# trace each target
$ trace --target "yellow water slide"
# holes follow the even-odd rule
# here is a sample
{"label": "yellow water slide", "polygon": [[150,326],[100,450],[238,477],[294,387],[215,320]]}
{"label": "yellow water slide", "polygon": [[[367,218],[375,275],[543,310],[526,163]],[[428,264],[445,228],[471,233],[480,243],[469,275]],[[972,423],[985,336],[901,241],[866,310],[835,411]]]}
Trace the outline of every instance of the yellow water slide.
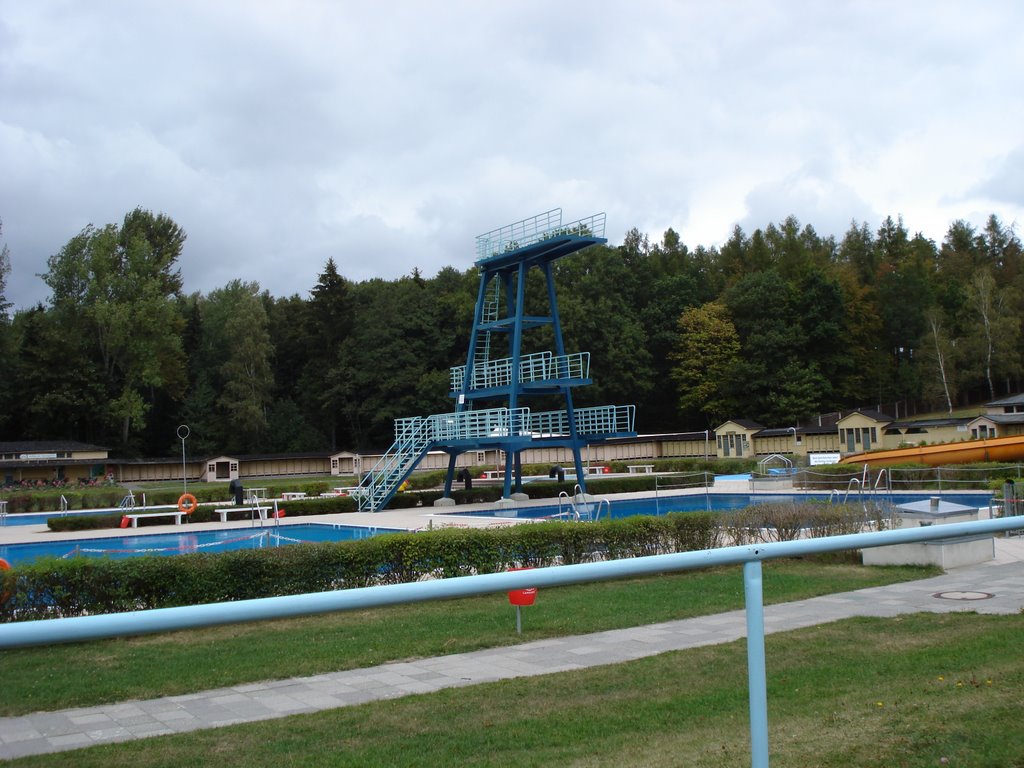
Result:
{"label": "yellow water slide", "polygon": [[933,466],[962,463],[1016,461],[1024,458],[1024,435],[1019,436],[974,440],[952,443],[929,445],[889,450],[864,452],[847,456],[840,463],[857,464],[866,464],[876,468],[911,463]]}

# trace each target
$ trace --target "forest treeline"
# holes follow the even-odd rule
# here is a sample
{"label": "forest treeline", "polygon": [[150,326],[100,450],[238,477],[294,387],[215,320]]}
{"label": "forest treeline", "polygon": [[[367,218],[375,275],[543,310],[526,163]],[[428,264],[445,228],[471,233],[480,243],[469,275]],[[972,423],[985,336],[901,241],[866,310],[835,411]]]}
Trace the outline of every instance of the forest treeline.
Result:
{"label": "forest treeline", "polygon": [[[479,278],[476,270],[443,269],[431,278],[417,271],[393,280],[348,281],[331,258],[306,296],[275,297],[255,282],[237,279],[208,293],[186,292],[177,264],[187,235],[170,217],[136,208],[119,224],[85,228],[49,259],[43,279],[52,293],[47,303],[12,313],[3,293],[11,264],[6,246],[0,252],[0,440],[71,439],[108,446],[116,455],[162,456],[181,451],[175,428],[190,425],[190,453],[284,453],[327,449],[378,450],[391,443],[394,418],[450,411],[449,367],[465,363]],[[909,233],[902,220],[887,218],[876,231],[854,221],[841,239],[823,237],[793,216],[748,234],[738,227],[721,247],[687,247],[671,228],[656,243],[634,228],[619,246],[594,246],[555,263],[557,293],[567,351],[590,351],[593,384],[574,393],[576,405],[637,404],[637,430],[644,433],[707,429],[727,418],[750,418],[770,426],[789,426],[830,411],[900,402],[906,411],[953,407],[1020,391],[1024,345],[1020,319],[1024,305],[1021,240],[993,214],[981,231],[962,220],[952,223],[941,243]],[[546,295],[538,274],[528,281],[526,303],[546,315]],[[539,351],[550,341],[543,333],[528,343]]]}

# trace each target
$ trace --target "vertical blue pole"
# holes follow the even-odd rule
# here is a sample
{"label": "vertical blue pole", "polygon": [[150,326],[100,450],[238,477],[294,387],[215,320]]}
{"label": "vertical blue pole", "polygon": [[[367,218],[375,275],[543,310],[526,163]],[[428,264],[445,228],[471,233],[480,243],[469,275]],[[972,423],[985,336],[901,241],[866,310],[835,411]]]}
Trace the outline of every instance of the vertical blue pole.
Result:
{"label": "vertical blue pole", "polygon": [[744,564],[744,581],[747,631],[748,681],[751,737],[752,768],[768,768],[769,761],[766,675],[762,575],[761,561],[749,561]]}

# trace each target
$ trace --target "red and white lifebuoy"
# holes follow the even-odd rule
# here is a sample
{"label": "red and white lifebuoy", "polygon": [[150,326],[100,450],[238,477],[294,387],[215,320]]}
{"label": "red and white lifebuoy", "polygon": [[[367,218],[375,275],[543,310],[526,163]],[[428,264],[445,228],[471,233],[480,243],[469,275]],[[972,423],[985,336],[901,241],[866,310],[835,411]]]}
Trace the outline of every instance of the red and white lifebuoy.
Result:
{"label": "red and white lifebuoy", "polygon": [[[0,571],[6,571],[11,569],[10,564],[4,559],[0,557]],[[8,600],[10,596],[10,590],[6,590],[0,593],[0,604],[4,603]]]}

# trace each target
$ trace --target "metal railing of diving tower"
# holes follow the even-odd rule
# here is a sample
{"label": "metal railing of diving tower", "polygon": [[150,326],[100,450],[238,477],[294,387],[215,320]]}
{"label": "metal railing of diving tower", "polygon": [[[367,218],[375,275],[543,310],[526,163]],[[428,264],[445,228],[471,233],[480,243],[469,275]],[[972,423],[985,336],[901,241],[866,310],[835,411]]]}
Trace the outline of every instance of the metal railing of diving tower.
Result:
{"label": "metal railing of diving tower", "polygon": [[522,438],[529,434],[531,419],[529,409],[494,408],[484,410],[456,412],[395,420],[395,442],[361,481],[356,494],[360,511],[380,511],[390,500],[429,450],[436,445],[468,444],[475,445],[482,441],[511,438]]}
{"label": "metal railing of diving tower", "polygon": [[545,212],[496,229],[476,237],[476,246],[478,263],[500,254],[512,252],[540,242],[564,235],[593,237],[603,239],[605,230],[606,214],[602,212],[562,226],[562,209],[556,208]]}
{"label": "metal railing of diving tower", "polygon": [[404,480],[429,449],[433,440],[432,431],[433,424],[420,416],[395,420],[396,440],[361,481],[358,487],[357,499],[360,511],[380,511],[398,490]]}

